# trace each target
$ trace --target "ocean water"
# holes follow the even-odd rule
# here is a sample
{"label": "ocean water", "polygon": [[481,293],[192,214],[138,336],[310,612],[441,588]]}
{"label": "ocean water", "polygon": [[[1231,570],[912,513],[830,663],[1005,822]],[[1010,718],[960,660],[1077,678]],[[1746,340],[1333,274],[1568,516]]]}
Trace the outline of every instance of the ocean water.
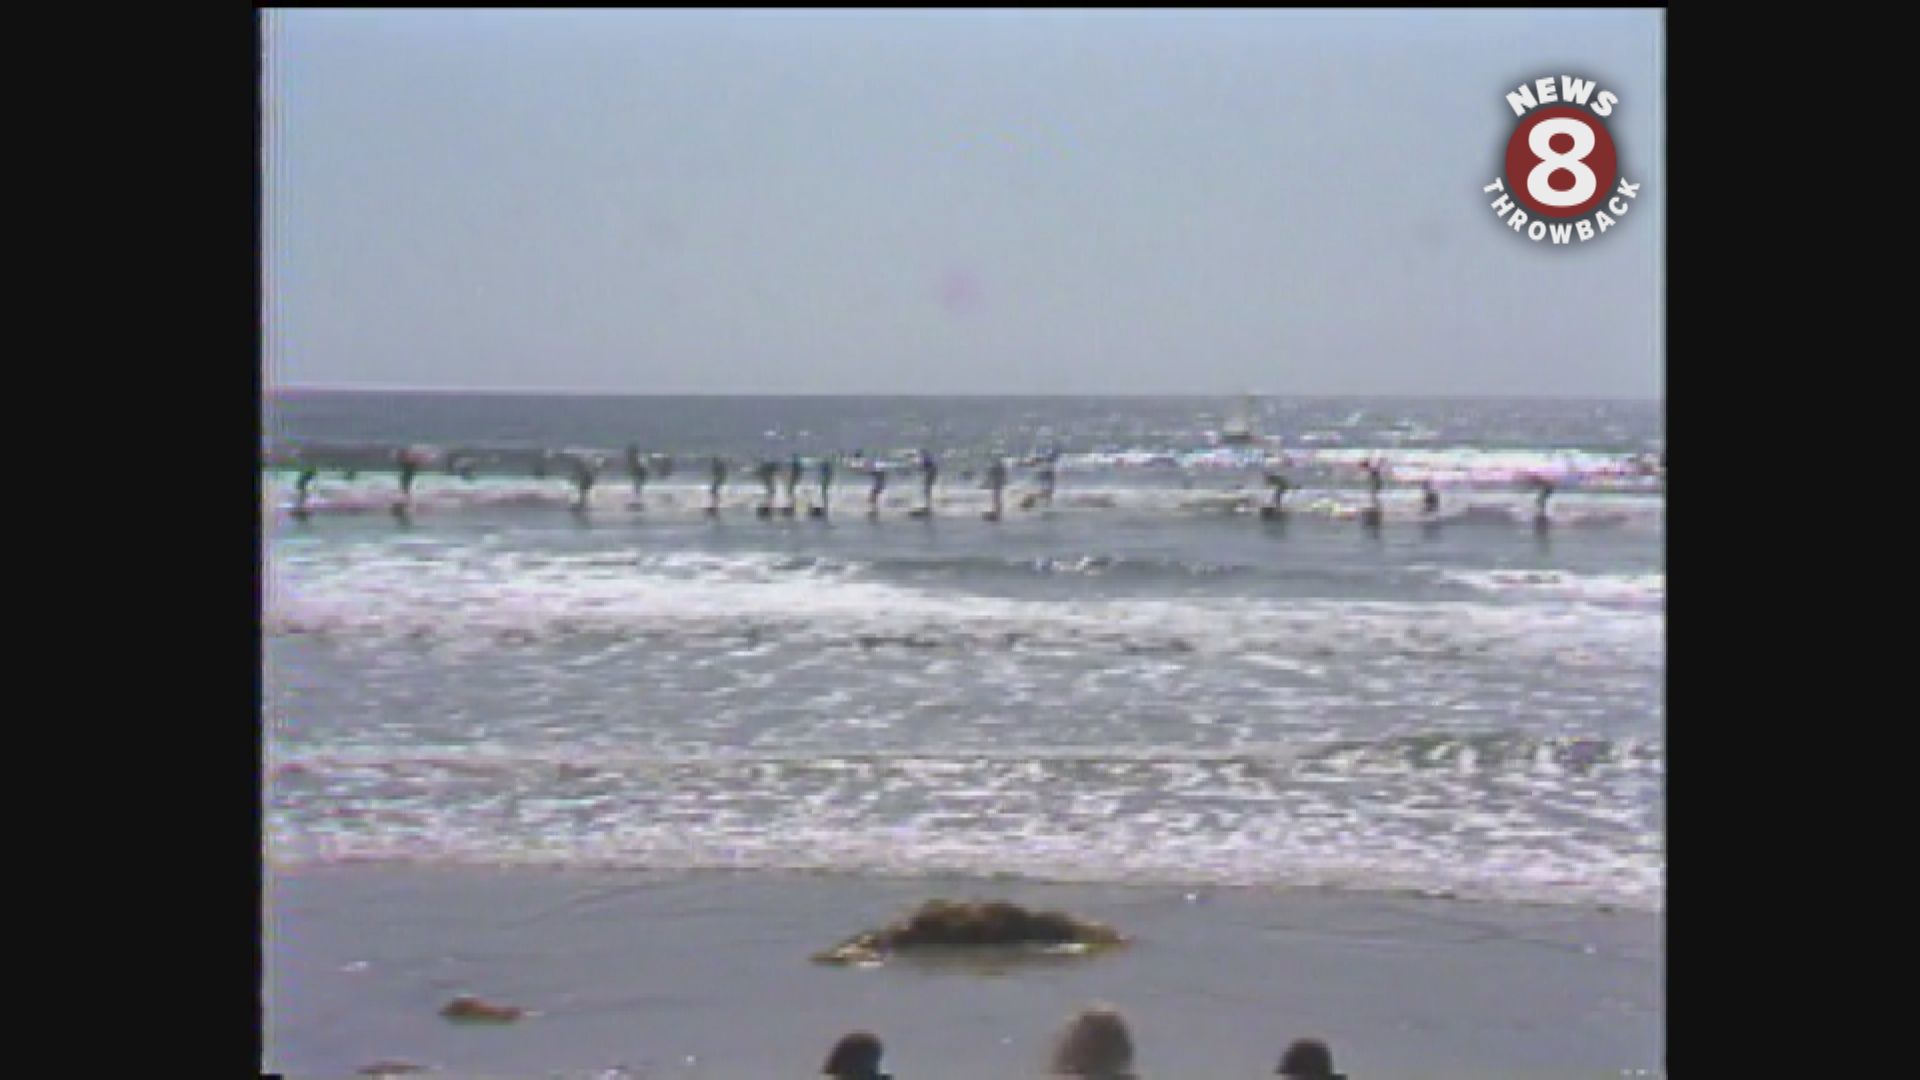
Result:
{"label": "ocean water", "polygon": [[[1251,403],[1259,445],[1213,444],[1234,403],[1206,398],[654,398],[283,392],[267,401],[264,587],[267,858],[282,867],[360,861],[658,871],[714,868],[914,878],[971,875],[1061,882],[1302,887],[1660,910],[1664,880],[1664,483],[1658,403],[1268,398]],[[815,458],[841,454],[827,517],[756,518],[755,461],[806,457],[801,505],[817,500]],[[403,519],[390,456],[401,446],[433,447]],[[1015,458],[1003,520],[985,521],[984,467],[993,454]],[[931,518],[909,518],[922,493],[909,462],[925,446],[941,461]],[[1357,517],[1368,498],[1358,460],[1388,459],[1380,527]],[[1283,468],[1294,483],[1283,521],[1261,519],[1264,467]],[[869,518],[856,454],[893,465],[879,515]],[[546,450],[605,459],[582,508],[563,457],[539,465]],[[1032,454],[1061,452],[1052,506],[1021,507],[1036,483]],[[622,462],[629,442],[659,456],[640,502]],[[288,514],[298,464],[318,467],[304,521]],[[713,454],[731,469],[717,516],[704,513]],[[1539,475],[1557,485],[1542,527],[1527,483]],[[1432,479],[1444,500],[1437,521],[1421,515],[1417,483]]]}

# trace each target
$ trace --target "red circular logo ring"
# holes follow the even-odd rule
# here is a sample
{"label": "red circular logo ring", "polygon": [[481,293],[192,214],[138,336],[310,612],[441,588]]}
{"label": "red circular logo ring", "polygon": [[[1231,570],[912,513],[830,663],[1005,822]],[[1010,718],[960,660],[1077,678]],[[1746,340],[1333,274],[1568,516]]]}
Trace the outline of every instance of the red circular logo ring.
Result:
{"label": "red circular logo ring", "polygon": [[1617,159],[1614,145],[1604,125],[1590,112],[1577,106],[1561,105],[1537,110],[1520,120],[1509,142],[1505,158],[1507,184],[1515,199],[1539,217],[1561,219],[1581,217],[1599,206],[1611,193],[1617,177]]}

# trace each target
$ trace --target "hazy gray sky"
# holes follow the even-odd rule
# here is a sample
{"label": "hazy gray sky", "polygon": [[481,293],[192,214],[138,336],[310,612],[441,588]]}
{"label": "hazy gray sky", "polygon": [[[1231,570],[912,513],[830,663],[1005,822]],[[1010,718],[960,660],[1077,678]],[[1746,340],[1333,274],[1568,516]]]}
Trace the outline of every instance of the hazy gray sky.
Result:
{"label": "hazy gray sky", "polygon": [[[266,17],[265,296],[269,384],[740,393],[1353,393],[1659,396],[1664,368],[1664,14],[1656,10],[1500,11],[945,12],[281,11]],[[1519,238],[1496,218],[1487,193],[1516,120],[1503,95],[1528,79],[1564,73],[1594,79],[1621,98],[1608,122],[1627,179],[1646,184],[1618,227],[1587,244],[1555,249]]]}

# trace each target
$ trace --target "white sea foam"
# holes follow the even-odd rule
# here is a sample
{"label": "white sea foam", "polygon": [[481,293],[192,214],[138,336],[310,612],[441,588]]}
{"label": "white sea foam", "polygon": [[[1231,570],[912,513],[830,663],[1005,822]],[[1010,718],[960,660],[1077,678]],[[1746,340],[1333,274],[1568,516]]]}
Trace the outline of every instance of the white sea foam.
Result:
{"label": "white sea foam", "polygon": [[1440,571],[1441,579],[1491,594],[1555,600],[1581,601],[1655,608],[1663,608],[1666,596],[1666,577],[1664,573],[1620,573],[1580,574],[1556,570],[1496,570],[1466,571]]}
{"label": "white sea foam", "polygon": [[[371,546],[278,554],[269,562],[265,623],[270,632],[379,638],[524,640],[592,634],[791,640],[850,647],[977,648],[1078,648],[1098,651],[1235,654],[1307,658],[1351,652],[1448,658],[1494,653],[1516,659],[1557,656],[1576,647],[1622,663],[1648,662],[1660,649],[1661,613],[1597,601],[1651,595],[1651,582],[1553,577],[1537,587],[1594,603],[1531,607],[1489,602],[1421,603],[1383,600],[1243,598],[1020,600],[862,579],[858,563],[763,553],[680,553],[668,555],[541,554],[476,548],[431,551]],[[1462,583],[1494,591],[1530,588],[1526,578],[1459,574]]]}
{"label": "white sea foam", "polygon": [[1656,822],[1647,812],[1662,780],[1658,743],[1457,739],[1290,748],[1287,754],[1179,755],[1157,759],[1095,751],[1005,751],[996,755],[648,759],[642,756],[446,751],[432,755],[313,755],[281,761],[271,780],[270,835],[275,858],[293,862],[369,859],[668,869],[722,868],[856,873],[1013,875],[1049,880],[1404,889],[1494,898],[1658,906],[1663,866]]}

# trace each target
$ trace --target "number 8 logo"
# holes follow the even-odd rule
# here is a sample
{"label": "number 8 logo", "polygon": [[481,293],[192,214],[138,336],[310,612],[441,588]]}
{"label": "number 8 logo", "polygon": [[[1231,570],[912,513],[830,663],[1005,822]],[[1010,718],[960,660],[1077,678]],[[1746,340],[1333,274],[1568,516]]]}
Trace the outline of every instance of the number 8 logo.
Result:
{"label": "number 8 logo", "polygon": [[1618,171],[1615,148],[1605,128],[1583,108],[1562,105],[1536,111],[1519,122],[1507,147],[1506,170],[1509,191],[1537,217],[1570,218],[1583,215],[1605,200]]}
{"label": "number 8 logo", "polygon": [[[1592,128],[1582,121],[1566,117],[1553,117],[1535,125],[1528,136],[1528,147],[1540,161],[1527,175],[1526,191],[1535,201],[1545,206],[1561,209],[1581,204],[1591,197],[1598,186],[1598,179],[1584,161],[1598,143]],[[1549,185],[1549,178],[1555,173],[1563,170],[1574,174],[1574,185],[1566,191],[1557,191]],[[1552,150],[1552,135],[1565,134],[1573,138],[1573,148],[1564,155]]]}

